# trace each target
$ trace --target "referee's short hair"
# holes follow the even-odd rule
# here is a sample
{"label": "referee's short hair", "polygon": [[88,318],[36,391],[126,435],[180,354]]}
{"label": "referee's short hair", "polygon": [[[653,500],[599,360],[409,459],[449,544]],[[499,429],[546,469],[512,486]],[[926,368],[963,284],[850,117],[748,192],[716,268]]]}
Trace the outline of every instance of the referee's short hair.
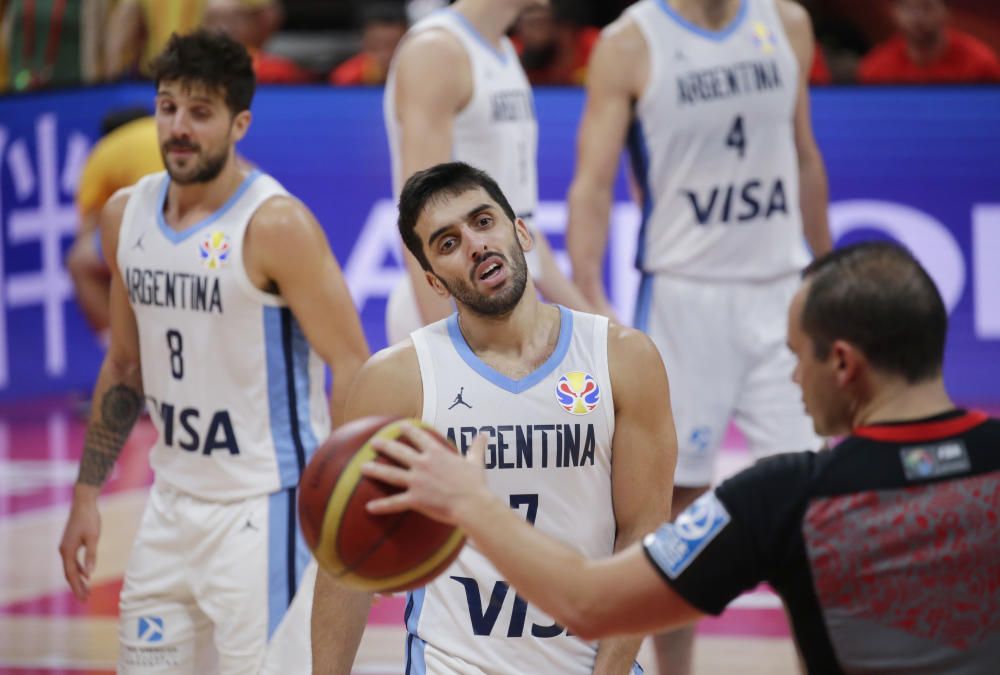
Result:
{"label": "referee's short hair", "polygon": [[802,314],[802,328],[813,342],[817,358],[826,359],[835,340],[845,340],[860,349],[874,368],[904,377],[910,384],[936,377],[941,373],[947,328],[947,313],[938,289],[929,275],[909,251],[897,244],[885,242],[868,242],[837,249],[813,261],[803,272],[803,279],[809,283]]}

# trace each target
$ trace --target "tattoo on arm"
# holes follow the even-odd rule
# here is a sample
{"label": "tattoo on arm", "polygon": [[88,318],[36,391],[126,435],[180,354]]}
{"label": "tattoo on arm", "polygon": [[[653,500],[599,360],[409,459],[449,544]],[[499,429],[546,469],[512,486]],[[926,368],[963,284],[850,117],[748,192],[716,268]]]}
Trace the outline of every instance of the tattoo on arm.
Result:
{"label": "tattoo on arm", "polygon": [[88,485],[99,487],[106,481],[142,408],[143,398],[137,390],[126,385],[120,384],[113,386],[105,392],[100,403],[100,417],[90,421],[87,430],[83,456],[81,461],[78,482]]}

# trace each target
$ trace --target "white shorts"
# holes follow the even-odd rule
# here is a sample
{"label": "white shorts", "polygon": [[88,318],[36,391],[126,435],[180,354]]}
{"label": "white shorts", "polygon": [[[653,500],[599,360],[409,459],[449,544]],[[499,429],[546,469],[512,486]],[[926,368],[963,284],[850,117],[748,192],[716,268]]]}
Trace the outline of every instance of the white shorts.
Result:
{"label": "white shorts", "polygon": [[670,395],[679,447],[675,485],[688,487],[707,486],[713,482],[715,456],[732,418],[742,431],[755,458],[786,452],[820,448],[823,443],[805,412],[799,387],[791,380],[795,358],[786,346],[787,310],[800,282],[795,275],[768,282],[700,282],[661,274],[642,276],[634,324],[652,338],[663,358],[670,383]]}
{"label": "white shorts", "polygon": [[236,502],[220,503],[201,500],[156,482],[152,489],[125,574],[120,603],[118,673],[257,673],[264,661],[268,640],[288,607],[310,557],[296,526],[295,490],[288,490]]}

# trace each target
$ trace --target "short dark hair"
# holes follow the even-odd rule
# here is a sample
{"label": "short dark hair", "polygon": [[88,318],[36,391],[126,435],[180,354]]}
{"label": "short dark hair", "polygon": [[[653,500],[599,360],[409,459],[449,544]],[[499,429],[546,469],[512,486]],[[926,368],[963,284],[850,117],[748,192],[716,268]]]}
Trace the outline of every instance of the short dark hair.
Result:
{"label": "short dark hair", "polygon": [[201,29],[185,35],[173,34],[163,52],[154,59],[150,65],[157,89],[162,81],[179,81],[187,85],[196,84],[204,86],[210,90],[223,92],[227,106],[234,115],[249,109],[253,98],[256,82],[251,58],[245,47],[222,33]]}
{"label": "short dark hair", "polygon": [[898,244],[886,242],[867,242],[838,249],[812,262],[801,275],[809,284],[802,314],[802,328],[813,341],[817,358],[826,359],[834,340],[842,339],[858,347],[875,368],[904,377],[911,384],[937,376],[941,373],[947,329],[947,312],[935,283],[911,253]]}
{"label": "short dark hair", "polygon": [[422,243],[414,230],[420,216],[428,204],[443,197],[454,196],[479,188],[484,189],[510,219],[513,224],[517,217],[507,199],[495,181],[485,172],[462,162],[449,162],[440,164],[415,173],[407,180],[401,192],[398,207],[399,213],[398,228],[404,243],[426,272],[432,270],[423,248]]}

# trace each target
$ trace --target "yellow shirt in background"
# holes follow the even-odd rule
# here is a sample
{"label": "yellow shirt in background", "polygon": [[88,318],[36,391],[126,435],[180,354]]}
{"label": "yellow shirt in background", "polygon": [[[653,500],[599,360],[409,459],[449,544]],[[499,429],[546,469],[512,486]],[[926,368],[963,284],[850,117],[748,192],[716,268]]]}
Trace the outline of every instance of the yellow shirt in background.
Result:
{"label": "yellow shirt in background", "polygon": [[99,140],[92,150],[83,169],[77,191],[76,202],[78,212],[81,216],[101,209],[106,201],[119,189],[130,186],[147,174],[164,170],[157,139],[154,117],[145,117],[128,123],[116,129]]}
{"label": "yellow shirt in background", "polygon": [[192,32],[201,25],[205,11],[207,0],[139,0],[143,15],[145,29],[147,34],[139,69],[148,76],[148,64],[161,53],[173,33],[184,34]]}

